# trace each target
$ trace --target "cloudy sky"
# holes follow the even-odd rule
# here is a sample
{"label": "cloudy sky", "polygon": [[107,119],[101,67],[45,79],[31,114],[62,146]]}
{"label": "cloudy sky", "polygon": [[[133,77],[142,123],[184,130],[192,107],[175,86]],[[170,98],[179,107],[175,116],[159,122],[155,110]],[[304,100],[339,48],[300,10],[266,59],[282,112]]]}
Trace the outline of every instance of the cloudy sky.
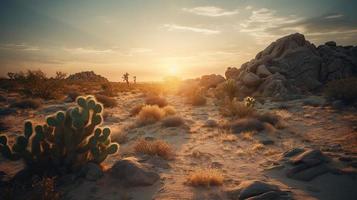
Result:
{"label": "cloudy sky", "polygon": [[51,1],[30,0],[0,0],[0,76],[4,76],[9,71],[16,71],[28,69],[40,69],[51,75],[58,71],[70,73],[91,69],[113,81],[119,81],[124,71],[136,76],[142,81],[158,80],[167,75],[178,75],[185,78],[196,77],[203,74],[216,73],[223,74],[227,67],[238,66],[254,57],[257,53],[277,38],[291,33],[298,32],[305,34],[306,38],[317,45],[329,40],[333,40],[342,45],[357,45],[357,1],[347,0],[186,0],[72,0]]}

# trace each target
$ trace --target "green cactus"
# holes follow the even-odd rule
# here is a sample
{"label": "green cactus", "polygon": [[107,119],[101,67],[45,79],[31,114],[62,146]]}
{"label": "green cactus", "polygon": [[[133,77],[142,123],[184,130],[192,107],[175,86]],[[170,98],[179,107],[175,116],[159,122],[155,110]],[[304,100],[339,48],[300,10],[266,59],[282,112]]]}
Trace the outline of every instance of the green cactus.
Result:
{"label": "green cactus", "polygon": [[33,123],[29,121],[25,122],[24,129],[24,135],[17,138],[15,143],[10,147],[6,136],[0,135],[0,153],[6,158],[14,161],[23,159],[27,167],[36,172],[43,173],[47,171],[59,171],[72,172],[80,169],[85,164],[89,162],[94,162],[99,164],[105,160],[111,154],[115,154],[119,148],[119,144],[111,142],[110,137],[111,132],[109,128],[98,128],[103,120],[102,116],[103,106],[95,100],[94,96],[78,97],[77,102],[78,106],[67,110],[66,112],[59,112],[46,118],[46,124],[38,125],[33,128]]}
{"label": "green cactus", "polygon": [[248,97],[250,96],[244,98],[244,103],[246,107],[250,107],[253,108],[255,104],[256,100],[252,97]]}

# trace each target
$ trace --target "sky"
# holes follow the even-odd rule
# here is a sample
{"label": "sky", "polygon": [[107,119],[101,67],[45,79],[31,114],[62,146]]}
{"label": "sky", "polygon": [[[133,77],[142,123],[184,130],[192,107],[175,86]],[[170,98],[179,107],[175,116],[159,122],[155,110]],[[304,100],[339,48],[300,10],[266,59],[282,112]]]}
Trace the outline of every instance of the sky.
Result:
{"label": "sky", "polygon": [[317,45],[333,39],[340,45],[357,45],[357,1],[348,0],[186,0],[49,0],[0,0],[0,76],[6,76],[7,72],[14,72],[30,69],[41,69],[51,76],[57,71],[69,73],[91,70],[106,77],[112,81],[121,81],[122,74],[126,72],[133,76],[137,76],[138,81],[152,81],[159,80],[166,76],[174,75],[184,78],[192,78],[214,73],[223,75],[226,67],[237,67],[255,57],[257,53],[279,37],[297,32],[304,34],[307,39]]}

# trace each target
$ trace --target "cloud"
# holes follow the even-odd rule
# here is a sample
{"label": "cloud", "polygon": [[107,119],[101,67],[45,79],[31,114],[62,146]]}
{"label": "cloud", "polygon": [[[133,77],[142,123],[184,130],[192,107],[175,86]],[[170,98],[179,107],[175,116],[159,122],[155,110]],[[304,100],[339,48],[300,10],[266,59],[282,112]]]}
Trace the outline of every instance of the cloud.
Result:
{"label": "cloud", "polygon": [[238,31],[247,33],[253,36],[257,39],[257,43],[265,43],[267,39],[273,39],[296,32],[302,33],[308,36],[322,36],[326,37],[316,38],[316,40],[322,41],[328,37],[333,35],[335,37],[344,35],[352,40],[352,34],[357,32],[357,25],[356,20],[353,20],[346,18],[341,14],[336,13],[324,15],[316,17],[307,18],[299,17],[295,15],[281,16],[274,10],[263,8],[261,9],[253,10],[249,18],[240,23],[238,27]]}
{"label": "cloud", "polygon": [[163,26],[168,29],[166,30],[173,31],[186,31],[191,32],[200,33],[208,35],[210,35],[218,34],[222,31],[217,30],[202,28],[186,26],[179,25],[173,24],[165,24]]}
{"label": "cloud", "polygon": [[0,44],[0,49],[10,50],[14,50],[29,51],[39,51],[40,49],[39,47],[30,45],[24,43],[18,44],[13,44],[7,43],[9,44]]}
{"label": "cloud", "polygon": [[114,53],[116,52],[112,49],[100,49],[88,48],[84,48],[81,47],[77,48],[64,48],[64,50],[73,54],[98,54],[96,55],[101,54],[109,54]]}
{"label": "cloud", "polygon": [[205,6],[203,7],[185,8],[182,9],[183,11],[198,15],[204,16],[215,17],[229,16],[238,14],[239,12],[236,8],[236,10],[229,11],[218,7],[212,6]]}

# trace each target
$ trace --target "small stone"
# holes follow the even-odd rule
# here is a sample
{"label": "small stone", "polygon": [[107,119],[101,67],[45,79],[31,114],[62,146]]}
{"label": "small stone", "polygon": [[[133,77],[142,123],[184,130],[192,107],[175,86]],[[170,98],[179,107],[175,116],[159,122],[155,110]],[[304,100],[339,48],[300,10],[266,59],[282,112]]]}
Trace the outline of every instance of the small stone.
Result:
{"label": "small stone", "polygon": [[266,183],[261,181],[254,180],[252,181],[244,181],[235,189],[228,192],[230,196],[234,199],[238,199],[241,200],[256,196],[269,192],[273,191],[278,192],[280,191],[279,187],[275,185]]}
{"label": "small stone", "polygon": [[292,157],[305,151],[303,150],[305,149],[299,148],[294,148],[292,149],[287,151],[282,155],[285,157]]}

